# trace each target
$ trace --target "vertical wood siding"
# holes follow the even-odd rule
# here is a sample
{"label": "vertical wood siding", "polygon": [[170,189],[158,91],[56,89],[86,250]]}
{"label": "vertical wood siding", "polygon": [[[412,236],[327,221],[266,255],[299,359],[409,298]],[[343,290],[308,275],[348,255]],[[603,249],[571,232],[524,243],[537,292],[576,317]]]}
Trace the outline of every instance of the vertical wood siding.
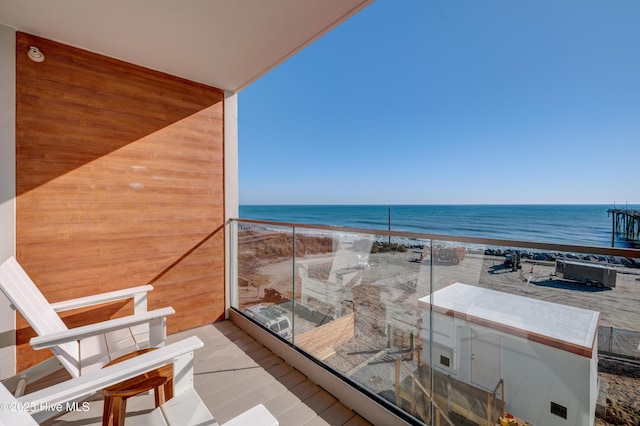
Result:
{"label": "vertical wood siding", "polygon": [[[150,294],[149,309],[172,305],[177,313],[168,319],[168,331],[174,332],[218,320],[224,316],[224,248],[223,91],[23,33],[17,33],[16,153],[17,193],[16,208],[17,258],[51,302],[150,283],[156,288]],[[72,312],[63,319],[70,326],[131,314],[131,304],[114,303],[97,309]],[[48,351],[37,353],[29,348],[28,341],[33,333],[21,317],[17,324],[18,366],[20,370],[49,355]],[[29,60],[26,53],[31,45],[38,47],[47,58],[41,64]]]}

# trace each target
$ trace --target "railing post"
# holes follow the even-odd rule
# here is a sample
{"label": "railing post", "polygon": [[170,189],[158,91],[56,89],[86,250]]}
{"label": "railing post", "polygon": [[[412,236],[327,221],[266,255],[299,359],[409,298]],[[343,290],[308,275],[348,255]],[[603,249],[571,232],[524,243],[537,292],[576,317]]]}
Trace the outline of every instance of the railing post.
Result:
{"label": "railing post", "polygon": [[[430,389],[429,389],[432,399],[432,404],[430,404],[430,414],[433,418],[434,413],[435,395],[435,376],[433,366],[433,321],[434,317],[433,310],[433,304],[430,304],[429,311],[429,346],[428,350],[429,352],[428,357],[430,380]],[[431,299],[433,296],[434,265],[433,252],[433,239],[429,240],[429,295]],[[448,409],[450,409],[449,405]]]}
{"label": "railing post", "polygon": [[611,247],[614,247],[615,245],[615,221],[616,213],[612,214],[612,223],[611,242]]}
{"label": "railing post", "polygon": [[[238,268],[238,247],[239,243],[238,238],[238,223],[235,219],[228,222],[229,230],[229,236],[228,240],[229,248],[229,255],[228,259],[229,265],[229,269],[227,277],[228,280],[229,298],[228,302],[230,307],[239,308],[239,292],[238,285],[239,281]],[[259,296],[259,285],[257,291]]]}
{"label": "railing post", "polygon": [[396,406],[401,407],[400,386],[400,365],[401,359],[397,359],[395,362],[395,388],[396,402]]}
{"label": "railing post", "polygon": [[414,360],[414,356],[413,352],[415,347],[414,338],[414,334],[411,330],[410,333],[410,349],[412,355],[411,359]]}
{"label": "railing post", "polygon": [[609,352],[610,354],[613,353],[613,328],[614,327],[610,326],[610,330],[609,345]]}
{"label": "railing post", "polygon": [[291,299],[292,307],[292,311],[291,328],[292,326],[291,335],[291,344],[295,346],[295,333],[296,327],[295,325],[296,309],[295,280],[295,261],[296,255],[295,251],[296,247],[295,240],[296,242],[296,230],[295,226],[292,226],[292,295]]}
{"label": "railing post", "polygon": [[447,376],[447,383],[446,387],[447,393],[447,408],[450,412],[451,408],[451,400],[452,396],[451,387],[451,376],[449,373]]}
{"label": "railing post", "polygon": [[492,404],[492,400],[491,402],[492,397],[488,392],[487,394],[487,425],[492,425],[492,420],[493,416],[492,410],[493,412]]}
{"label": "railing post", "polygon": [[505,399],[504,385],[504,381],[505,380],[501,379],[502,384],[501,387],[501,415],[504,416],[505,406],[505,402],[504,397]]}
{"label": "railing post", "polygon": [[412,398],[410,406],[411,414],[415,416],[417,411],[417,406],[416,399],[417,401],[416,394],[416,390],[415,388],[416,380],[412,378],[411,383],[411,398]]}

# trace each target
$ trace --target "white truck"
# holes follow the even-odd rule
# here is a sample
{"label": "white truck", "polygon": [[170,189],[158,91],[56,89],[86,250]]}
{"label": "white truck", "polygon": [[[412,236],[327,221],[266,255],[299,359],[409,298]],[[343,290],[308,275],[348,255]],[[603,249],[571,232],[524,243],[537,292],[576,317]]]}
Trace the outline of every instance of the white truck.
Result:
{"label": "white truck", "polygon": [[292,330],[290,321],[286,311],[278,306],[258,304],[244,308],[243,311],[247,316],[257,321],[276,334],[285,339],[290,339],[292,336]]}
{"label": "white truck", "polygon": [[556,276],[581,283],[589,287],[594,286],[600,288],[613,288],[616,284],[616,269],[608,265],[561,258],[556,260]]}

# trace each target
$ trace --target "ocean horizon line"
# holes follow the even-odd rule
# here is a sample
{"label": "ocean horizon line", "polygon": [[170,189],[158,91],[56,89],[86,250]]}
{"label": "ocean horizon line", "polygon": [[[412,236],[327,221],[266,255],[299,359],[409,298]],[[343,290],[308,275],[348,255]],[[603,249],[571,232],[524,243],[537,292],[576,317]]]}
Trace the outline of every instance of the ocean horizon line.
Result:
{"label": "ocean horizon line", "polygon": [[[525,207],[530,206],[611,206],[615,208],[622,208],[623,204],[611,203],[513,203],[509,204],[503,203],[240,203],[239,206],[308,206],[312,207],[325,206],[360,206],[364,207],[371,206],[455,206],[521,206]],[[640,203],[625,203],[624,207],[631,206],[640,207]]]}

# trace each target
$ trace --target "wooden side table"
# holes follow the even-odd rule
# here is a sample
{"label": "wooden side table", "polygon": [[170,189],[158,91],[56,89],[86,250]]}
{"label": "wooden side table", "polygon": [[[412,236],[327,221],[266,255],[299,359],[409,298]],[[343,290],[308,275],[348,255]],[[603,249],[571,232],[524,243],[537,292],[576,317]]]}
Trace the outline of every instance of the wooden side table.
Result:
{"label": "wooden side table", "polygon": [[[101,391],[104,397],[103,422],[103,426],[123,426],[125,418],[127,398],[138,395],[142,393],[154,390],[155,407],[157,408],[173,396],[173,363],[159,368],[140,375],[104,389]],[[130,353],[120,357],[112,361],[104,366],[106,367],[148,352],[156,348],[149,348]]]}

